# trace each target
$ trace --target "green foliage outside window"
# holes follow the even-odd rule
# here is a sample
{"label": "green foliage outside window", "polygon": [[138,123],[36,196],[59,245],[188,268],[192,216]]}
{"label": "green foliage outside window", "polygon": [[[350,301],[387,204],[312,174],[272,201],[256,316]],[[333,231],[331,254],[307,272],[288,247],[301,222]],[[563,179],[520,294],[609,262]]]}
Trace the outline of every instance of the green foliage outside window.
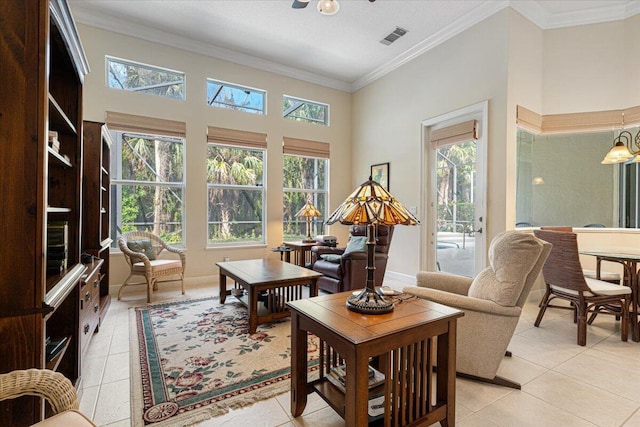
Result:
{"label": "green foliage outside window", "polygon": [[437,175],[438,189],[437,203],[438,215],[438,231],[461,232],[465,231],[473,224],[475,211],[474,197],[475,187],[475,175],[476,147],[474,142],[470,142],[442,147],[438,149]]}
{"label": "green foliage outside window", "polygon": [[107,85],[112,88],[136,92],[146,93],[170,98],[184,100],[184,86],[185,78],[184,73],[161,68],[113,58],[107,57]]}
{"label": "green foliage outside window", "polygon": [[309,199],[322,216],[312,218],[311,236],[324,234],[324,224],[327,200],[327,174],[328,160],[324,159],[285,155],[283,159],[284,166],[283,171],[283,230],[285,240],[295,240],[306,237],[306,219],[295,217],[297,213]]}
{"label": "green foliage outside window", "polygon": [[264,243],[264,159],[265,151],[209,144],[207,150],[208,213],[208,240],[209,244],[242,243]]}
{"label": "green foliage outside window", "polygon": [[112,211],[112,235],[135,230],[153,232],[167,242],[178,245],[183,243],[183,229],[184,146],[182,138],[166,138],[118,132],[113,132],[115,146],[112,152],[112,200],[114,207]]}
{"label": "green foliage outside window", "polygon": [[329,109],[328,105],[304,100],[287,96],[283,96],[283,117],[298,121],[308,122],[327,126],[329,119]]}

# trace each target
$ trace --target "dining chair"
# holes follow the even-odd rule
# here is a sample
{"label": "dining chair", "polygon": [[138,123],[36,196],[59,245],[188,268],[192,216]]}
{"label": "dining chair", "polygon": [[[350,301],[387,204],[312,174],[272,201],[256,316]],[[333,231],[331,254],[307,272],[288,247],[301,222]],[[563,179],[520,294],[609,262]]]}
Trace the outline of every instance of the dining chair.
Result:
{"label": "dining chair", "polygon": [[558,298],[572,302],[574,313],[574,323],[577,323],[577,343],[582,346],[586,345],[587,314],[595,308],[605,308],[611,313],[621,317],[621,341],[627,341],[628,335],[629,318],[628,314],[631,291],[629,287],[614,284],[584,276],[580,262],[576,234],[572,232],[568,232],[548,230],[534,230],[535,236],[552,244],[551,252],[543,267],[543,275],[546,288],[534,326],[538,328],[548,307],[559,307],[550,305],[551,300]]}
{"label": "dining chair", "polygon": [[[142,284],[147,284],[147,303],[151,303],[153,290],[157,290],[158,282],[181,280],[181,293],[185,294],[184,281],[184,274],[186,267],[186,256],[184,250],[172,246],[163,241],[159,236],[149,232],[132,231],[123,233],[118,239],[118,245],[130,267],[130,273],[121,286],[118,293],[118,301],[124,289],[127,285]],[[158,259],[163,250],[177,254],[180,259]],[[145,277],[145,283],[128,283],[134,275]]]}
{"label": "dining chair", "polygon": [[[582,268],[584,276],[591,278],[600,280],[616,284],[620,284],[622,277],[619,273],[615,272],[601,271],[600,273],[600,277],[597,276],[597,271],[595,270]],[[547,230],[565,232],[573,232],[573,227],[569,226],[541,226],[540,229],[543,230]]]}

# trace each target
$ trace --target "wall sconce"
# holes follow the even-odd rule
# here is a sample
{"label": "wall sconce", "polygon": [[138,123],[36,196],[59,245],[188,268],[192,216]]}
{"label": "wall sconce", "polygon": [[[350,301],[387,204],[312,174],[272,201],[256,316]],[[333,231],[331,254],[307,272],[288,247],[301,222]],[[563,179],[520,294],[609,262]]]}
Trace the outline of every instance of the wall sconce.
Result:
{"label": "wall sconce", "polygon": [[623,163],[633,158],[634,158],[633,162],[640,162],[640,156],[636,156],[640,153],[640,130],[634,139],[629,131],[622,130],[618,136],[613,141],[614,145],[601,162],[601,164],[610,164]]}

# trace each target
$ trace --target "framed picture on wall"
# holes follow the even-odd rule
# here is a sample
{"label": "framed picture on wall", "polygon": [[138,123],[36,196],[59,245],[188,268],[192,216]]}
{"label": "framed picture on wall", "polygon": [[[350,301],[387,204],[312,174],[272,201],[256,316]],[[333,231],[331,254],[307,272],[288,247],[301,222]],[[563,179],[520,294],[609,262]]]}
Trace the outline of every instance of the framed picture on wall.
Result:
{"label": "framed picture on wall", "polygon": [[389,192],[389,162],[379,164],[371,165],[371,176],[373,180],[378,183]]}

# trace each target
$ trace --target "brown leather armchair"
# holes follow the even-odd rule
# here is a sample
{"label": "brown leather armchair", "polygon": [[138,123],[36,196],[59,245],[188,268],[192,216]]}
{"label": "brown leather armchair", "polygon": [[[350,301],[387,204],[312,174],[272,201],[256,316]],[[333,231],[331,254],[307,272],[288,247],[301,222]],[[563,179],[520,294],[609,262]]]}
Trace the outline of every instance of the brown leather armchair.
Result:
{"label": "brown leather armchair", "polygon": [[[361,252],[352,252],[344,254],[346,248],[334,248],[326,246],[315,246],[311,248],[312,260],[312,269],[325,275],[318,280],[318,289],[333,293],[363,288],[366,286],[366,271],[367,259],[366,248]],[[378,225],[377,230],[377,237],[375,249],[375,286],[381,286],[385,273],[390,245],[393,233],[393,226]],[[353,236],[366,236],[368,227],[352,225],[350,229],[350,241]],[[339,261],[330,261],[320,257],[328,254],[340,255]]]}

